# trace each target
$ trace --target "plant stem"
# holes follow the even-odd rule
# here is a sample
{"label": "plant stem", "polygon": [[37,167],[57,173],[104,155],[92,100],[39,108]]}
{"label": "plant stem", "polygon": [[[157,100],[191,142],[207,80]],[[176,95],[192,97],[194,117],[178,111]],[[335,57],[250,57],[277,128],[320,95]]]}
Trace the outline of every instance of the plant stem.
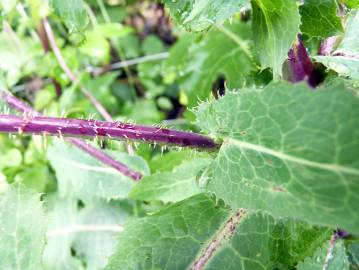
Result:
{"label": "plant stem", "polygon": [[[68,66],[65,60],[62,55],[60,50],[56,42],[51,26],[49,22],[45,17],[43,21],[44,28],[48,39],[52,49],[59,64],[65,73],[73,83],[77,82],[79,80],[78,79]],[[90,101],[96,108],[101,115],[102,115],[104,119],[108,121],[112,121],[112,118],[105,108],[102,105],[84,86],[80,85],[80,90]]]}
{"label": "plant stem", "polygon": [[[121,173],[137,181],[141,179],[142,175],[137,172],[132,170],[125,165],[119,162],[107,154],[100,150],[94,147],[79,139],[73,138],[68,138],[65,140],[81,149],[85,152],[97,159],[106,165],[114,168]],[[19,100],[11,94],[4,91],[0,90],[0,99],[4,100],[9,106],[25,114],[25,117],[28,116],[32,117],[37,116],[41,116],[41,114],[28,105]]]}
{"label": "plant stem", "polygon": [[[63,57],[59,48],[57,45],[51,26],[49,22],[45,17],[43,20],[43,25],[48,39],[51,47],[61,67],[73,83],[76,83],[78,80],[74,73],[71,70],[68,66],[64,58]],[[98,100],[82,85],[80,85],[80,90],[90,101],[96,108],[98,112],[102,115],[105,120],[109,121],[113,121],[112,117],[111,116]],[[126,144],[126,148],[128,153],[132,156],[134,154],[134,150],[130,144]]]}
{"label": "plant stem", "polygon": [[94,120],[73,119],[37,116],[30,116],[0,115],[0,132],[7,133],[17,133],[42,134],[56,136],[91,138],[106,138],[122,140],[127,140],[142,141],[150,143],[155,143],[185,147],[189,147],[201,149],[215,149],[219,146],[210,138],[194,133],[147,126],[137,125],[129,123],[117,122],[110,122]]}

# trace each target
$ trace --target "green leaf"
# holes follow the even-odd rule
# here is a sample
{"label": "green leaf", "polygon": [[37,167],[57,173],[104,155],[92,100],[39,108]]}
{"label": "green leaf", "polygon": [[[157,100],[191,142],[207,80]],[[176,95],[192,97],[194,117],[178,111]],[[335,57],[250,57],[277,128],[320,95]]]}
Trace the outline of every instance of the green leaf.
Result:
{"label": "green leaf", "polygon": [[55,12],[64,22],[70,33],[82,31],[85,29],[89,21],[87,13],[85,9],[83,0],[50,0],[51,7],[53,8]]}
{"label": "green leaf", "polygon": [[66,270],[81,269],[81,261],[77,258],[73,257],[71,253],[71,248],[76,234],[65,228],[72,228],[76,224],[77,214],[77,201],[73,199],[62,199],[57,197],[53,197],[47,214],[49,222],[47,229],[47,244],[44,251],[43,258],[45,269]]}
{"label": "green leaf", "polygon": [[133,188],[130,194],[130,197],[138,200],[152,201],[150,200],[159,200],[165,202],[176,202],[192,196],[201,192],[196,180],[197,177],[204,168],[209,165],[211,159],[207,158],[194,158],[176,167],[170,172],[159,173],[145,177]]}
{"label": "green leaf", "polygon": [[274,269],[278,267],[282,269],[288,269],[313,252],[321,244],[324,239],[328,239],[328,231],[316,229],[298,222],[284,221],[275,221],[272,217],[262,214],[247,214],[242,209],[233,214],[227,209],[219,205],[205,195],[198,195],[175,204],[153,215],[131,221],[125,227],[125,231],[120,234],[118,247],[115,253],[110,259],[110,263],[105,269],[109,270],[114,269],[168,269],[172,270],[193,269],[225,269],[229,270],[248,269],[254,270],[259,269]]}
{"label": "green leaf", "polygon": [[251,37],[249,24],[236,21],[231,24],[226,24],[222,26],[218,26],[210,31],[197,45],[194,40],[195,36],[190,37],[186,36],[184,41],[174,47],[171,51],[170,58],[165,62],[164,69],[166,73],[178,73],[181,90],[187,93],[189,98],[188,105],[191,107],[197,105],[198,100],[203,100],[208,98],[211,94],[213,83],[220,77],[224,77],[229,88],[240,88],[248,82],[249,74],[257,68],[251,54],[249,41]]}
{"label": "green leaf", "polygon": [[306,0],[300,8],[300,13],[302,20],[301,30],[303,34],[314,37],[320,37],[324,38],[342,33],[343,31],[343,27],[340,19],[337,15],[338,7],[336,0]]}
{"label": "green leaf", "polygon": [[[47,245],[44,254],[44,262],[47,269],[59,269],[63,270],[82,269],[81,265],[82,261],[86,263],[86,269],[100,269],[106,265],[108,257],[112,254],[117,243],[116,238],[117,234],[123,230],[122,224],[129,216],[129,214],[120,203],[106,203],[102,201],[92,205],[86,205],[82,208],[78,208],[76,200],[68,199],[62,199],[55,196],[49,200],[49,210],[48,217],[50,221],[47,233]],[[76,253],[77,257],[72,255],[72,251]]]}
{"label": "green leaf", "polygon": [[[131,189],[134,184],[133,180],[121,174],[115,169],[105,166],[93,157],[74,147],[57,140],[48,148],[48,157],[52,166],[55,170],[58,182],[59,193],[61,197],[69,197],[78,198],[86,202],[90,202],[101,198],[108,200],[113,199],[126,198]],[[149,173],[147,165],[140,157],[132,156],[118,152],[115,157],[124,164],[137,171],[141,172],[145,175]]]}
{"label": "green leaf", "polygon": [[214,193],[234,208],[242,207],[252,209],[259,209],[267,211],[276,217],[293,217],[302,219],[311,223],[335,227],[339,226],[353,232],[359,233],[359,214],[357,210],[359,186],[359,99],[341,83],[314,91],[305,84],[294,84],[284,83],[273,83],[262,89],[244,89],[237,93],[229,93],[223,98],[215,102],[201,105],[197,113],[197,124],[206,132],[224,141],[211,169],[212,178],[208,184],[208,190]]}
{"label": "green leaf", "polygon": [[42,254],[45,243],[45,222],[40,195],[19,185],[14,186],[10,186],[5,192],[0,194],[0,269],[22,269],[35,270],[42,269]]}
{"label": "green leaf", "polygon": [[261,63],[263,68],[270,67],[273,69],[274,76],[277,77],[282,75],[282,65],[287,56],[288,52],[296,38],[298,31],[299,33],[300,18],[298,8],[296,1],[290,0],[280,0],[276,1],[268,0],[252,0],[253,18],[253,27],[254,39]]}
{"label": "green leaf", "polygon": [[299,270],[320,270],[324,269],[329,270],[349,270],[349,262],[346,253],[344,244],[342,240],[328,242],[321,248],[316,251],[312,257],[305,259],[305,261],[300,263],[297,268]]}
{"label": "green leaf", "polygon": [[359,49],[358,45],[359,41],[359,35],[357,30],[359,26],[359,12],[355,9],[350,15],[347,22],[344,38],[343,39],[336,50],[332,54],[332,56],[318,56],[314,57],[317,61],[322,63],[331,69],[344,76],[347,76],[353,79],[359,80]]}
{"label": "green leaf", "polygon": [[359,241],[357,240],[355,241],[354,239],[353,243],[348,244],[347,248],[349,259],[353,269],[358,269],[359,267]]}
{"label": "green leaf", "polygon": [[249,2],[248,0],[180,0],[163,0],[163,1],[169,9],[172,15],[176,21],[185,27],[189,30],[196,31],[200,31],[204,30],[212,25],[212,24],[223,21],[228,18],[237,12]]}

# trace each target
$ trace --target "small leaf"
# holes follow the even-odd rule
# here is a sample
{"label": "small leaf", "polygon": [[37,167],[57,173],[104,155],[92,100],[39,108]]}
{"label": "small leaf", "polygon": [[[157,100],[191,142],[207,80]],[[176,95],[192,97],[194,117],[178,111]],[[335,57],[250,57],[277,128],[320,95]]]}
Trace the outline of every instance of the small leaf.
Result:
{"label": "small leaf", "polygon": [[237,12],[249,2],[248,0],[164,0],[164,2],[170,10],[171,14],[176,20],[176,21],[184,26],[189,30],[196,31],[200,31],[204,30],[212,25],[212,24],[223,21],[231,16]]}
{"label": "small leaf", "polygon": [[276,217],[290,217],[299,218],[311,223],[334,227],[338,226],[353,232],[359,232],[359,214],[357,210],[359,199],[356,195],[359,191],[359,99],[341,83],[314,91],[306,85],[284,83],[273,83],[262,89],[243,89],[238,93],[227,93],[224,98],[212,103],[200,105],[197,115],[197,123],[204,131],[224,141],[218,155],[211,168],[212,176],[207,188],[234,208],[242,207],[267,211]]}
{"label": "small leaf", "polygon": [[51,7],[53,8],[55,12],[64,22],[68,29],[70,33],[83,31],[86,27],[89,21],[87,13],[85,9],[83,0],[50,0]]}
{"label": "small leaf", "polygon": [[343,27],[340,19],[337,15],[338,7],[336,0],[306,0],[300,8],[300,13],[302,20],[301,30],[303,34],[314,37],[320,37],[324,38],[342,33],[343,31]]}
{"label": "small leaf", "polygon": [[45,222],[40,195],[19,185],[15,185],[8,188],[5,192],[0,194],[0,269],[22,269],[35,270],[42,269],[42,254],[45,244]]}
{"label": "small leaf", "polygon": [[256,47],[258,51],[260,60],[263,68],[270,67],[273,69],[274,76],[277,77],[282,75],[282,65],[287,56],[287,54],[293,43],[296,39],[297,33],[299,32],[300,18],[298,8],[296,1],[290,0],[280,0],[276,1],[268,0],[252,0],[253,18],[253,30]]}
{"label": "small leaf", "polygon": [[159,200],[165,202],[176,202],[192,196],[201,192],[196,180],[196,178],[201,171],[212,161],[208,158],[195,158],[174,168],[173,171],[169,172],[158,173],[153,175],[144,177],[132,190],[129,197],[139,200],[144,200],[148,201],[155,200]]}

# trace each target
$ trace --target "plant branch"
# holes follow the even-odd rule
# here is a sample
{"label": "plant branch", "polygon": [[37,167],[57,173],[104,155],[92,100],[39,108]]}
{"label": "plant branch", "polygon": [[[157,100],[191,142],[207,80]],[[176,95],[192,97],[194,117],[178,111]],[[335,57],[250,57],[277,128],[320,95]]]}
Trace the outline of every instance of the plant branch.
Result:
{"label": "plant branch", "polygon": [[[135,180],[139,180],[143,177],[141,174],[128,168],[126,165],[119,162],[107,154],[103,152],[81,140],[74,138],[67,138],[66,140],[70,143],[74,145],[90,155],[97,159],[104,164],[111,167],[115,169],[121,173]],[[11,94],[4,91],[0,90],[0,99],[4,100],[8,105],[16,110],[25,114],[25,117],[28,116],[30,117],[41,116],[41,114],[28,105],[19,100]]]}
{"label": "plant branch", "polygon": [[[73,83],[77,83],[78,79],[68,66],[64,58],[63,57],[59,48],[57,45],[51,26],[49,22],[45,17],[43,21],[44,28],[48,39],[52,49],[59,64],[65,73]],[[104,119],[108,121],[112,121],[112,118],[105,108],[102,105],[84,86],[80,85],[80,90],[90,101],[96,108],[101,115],[102,115]]]}
{"label": "plant branch", "polygon": [[130,123],[116,122],[111,122],[92,120],[74,119],[26,115],[25,116],[5,115],[0,115],[0,132],[7,133],[17,133],[40,134],[56,136],[91,138],[105,138],[121,140],[125,140],[142,141],[150,143],[155,143],[185,147],[189,147],[201,149],[216,149],[218,146],[211,138],[189,132],[166,129],[149,126],[135,125]]}

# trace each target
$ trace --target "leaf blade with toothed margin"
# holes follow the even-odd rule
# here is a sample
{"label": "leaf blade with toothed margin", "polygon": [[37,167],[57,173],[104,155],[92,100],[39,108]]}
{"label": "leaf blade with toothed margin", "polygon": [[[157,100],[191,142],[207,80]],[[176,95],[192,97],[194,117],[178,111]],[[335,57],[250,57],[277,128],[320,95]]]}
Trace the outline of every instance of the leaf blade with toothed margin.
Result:
{"label": "leaf blade with toothed margin", "polygon": [[311,227],[303,223],[284,220],[275,220],[268,215],[259,213],[253,214],[241,209],[234,213],[220,205],[216,204],[214,200],[205,195],[200,194],[166,208],[155,214],[129,222],[125,227],[125,231],[120,236],[117,250],[111,258],[106,270],[119,269],[164,269],[178,270],[183,269],[222,269],[224,264],[228,270],[249,269],[263,269],[263,265],[269,268],[284,265],[293,266],[298,261],[303,259],[320,245],[329,235],[329,231]]}
{"label": "leaf blade with toothed margin", "polygon": [[287,56],[287,53],[295,40],[298,32],[299,32],[300,20],[298,7],[296,1],[290,0],[281,0],[277,1],[265,0],[252,0],[253,20],[253,29],[254,39],[261,63],[263,68],[270,67],[272,68],[275,77],[282,76],[282,65]]}
{"label": "leaf blade with toothed margin", "polygon": [[40,195],[20,185],[12,185],[4,192],[0,194],[0,269],[26,269],[33,270],[42,269],[42,254],[45,243],[45,220],[41,202],[40,201]]}
{"label": "leaf blade with toothed margin", "polygon": [[[49,147],[48,152],[48,157],[52,166],[55,170],[58,181],[59,192],[61,197],[67,196],[80,199],[87,202],[95,201],[99,199],[103,199],[107,200],[112,199],[126,198],[134,184],[132,179],[121,174],[117,170],[105,166],[93,157],[86,154],[76,148],[66,144],[56,139]],[[149,174],[149,169],[144,160],[138,157],[131,156],[122,153],[116,155],[125,165],[145,175]]]}
{"label": "leaf blade with toothed margin", "polygon": [[212,24],[223,21],[230,17],[248,4],[249,0],[188,0],[182,1],[164,0],[164,2],[169,9],[171,13],[175,20],[189,30],[194,31],[201,31],[209,28]]}
{"label": "leaf blade with toothed margin", "polygon": [[356,195],[359,191],[359,161],[356,156],[359,151],[359,101],[355,94],[341,84],[337,84],[314,91],[304,84],[293,85],[284,83],[273,83],[262,89],[244,89],[237,93],[229,93],[223,98],[210,104],[202,104],[197,113],[197,123],[205,132],[224,140],[218,155],[213,164],[211,171],[211,178],[207,186],[208,190],[214,193],[234,208],[241,207],[267,211],[276,217],[286,216],[301,219],[311,223],[334,227],[339,226],[350,231],[358,232],[359,220],[356,208],[359,203],[359,199]]}

